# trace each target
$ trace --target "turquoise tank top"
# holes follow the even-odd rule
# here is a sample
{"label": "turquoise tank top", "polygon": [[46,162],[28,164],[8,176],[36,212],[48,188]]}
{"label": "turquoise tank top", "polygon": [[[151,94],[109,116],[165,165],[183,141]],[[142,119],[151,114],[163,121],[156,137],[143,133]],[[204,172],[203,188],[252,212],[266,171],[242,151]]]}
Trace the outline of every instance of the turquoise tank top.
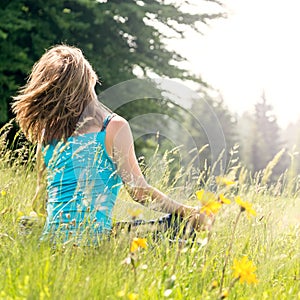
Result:
{"label": "turquoise tank top", "polygon": [[66,142],[56,142],[44,147],[43,151],[45,164],[47,171],[47,191],[48,195],[47,204],[47,216],[43,236],[48,235],[60,237],[64,240],[72,238],[81,239],[83,235],[87,236],[100,234],[111,230],[112,224],[112,212],[122,181],[116,170],[116,166],[107,153],[105,146],[106,127],[112,116],[112,114],[105,119],[102,130],[98,132],[69,137]]}

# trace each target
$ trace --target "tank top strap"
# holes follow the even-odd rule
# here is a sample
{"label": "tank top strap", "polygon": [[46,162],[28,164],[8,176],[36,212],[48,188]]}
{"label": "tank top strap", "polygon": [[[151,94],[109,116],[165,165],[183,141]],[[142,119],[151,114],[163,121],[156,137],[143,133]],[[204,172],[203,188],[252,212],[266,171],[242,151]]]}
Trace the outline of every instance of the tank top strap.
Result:
{"label": "tank top strap", "polygon": [[117,115],[114,113],[107,115],[103,122],[103,125],[101,131],[104,131],[113,117]]}

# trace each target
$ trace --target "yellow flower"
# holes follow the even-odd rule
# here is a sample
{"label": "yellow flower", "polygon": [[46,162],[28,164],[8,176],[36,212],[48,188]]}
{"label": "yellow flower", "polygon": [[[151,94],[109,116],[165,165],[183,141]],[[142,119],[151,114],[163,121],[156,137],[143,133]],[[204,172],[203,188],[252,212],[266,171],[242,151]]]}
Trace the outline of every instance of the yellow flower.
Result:
{"label": "yellow flower", "polygon": [[238,278],[241,283],[246,282],[249,284],[253,283],[254,284],[258,282],[258,281],[255,274],[254,273],[256,269],[256,267],[254,266],[252,261],[248,260],[249,259],[245,256],[240,260],[234,259],[233,267],[232,268],[234,272],[233,276],[236,278]]}
{"label": "yellow flower", "polygon": [[252,208],[252,204],[248,202],[244,201],[239,197],[241,196],[236,196],[235,199],[236,203],[239,205],[242,212],[245,211],[246,211],[248,217],[252,216],[250,215],[256,216],[256,211]]}
{"label": "yellow flower", "polygon": [[226,198],[223,194],[220,194],[219,197],[219,201],[223,204],[230,204],[231,203],[230,199]]}
{"label": "yellow flower", "polygon": [[1,190],[1,196],[4,197],[8,194],[7,193],[5,190]]}
{"label": "yellow flower", "polygon": [[211,289],[214,289],[218,287],[218,281],[214,280],[211,284]]}
{"label": "yellow flower", "polygon": [[200,208],[200,212],[206,214],[208,216],[210,216],[216,214],[220,209],[222,205],[219,201],[212,201],[205,204]]}
{"label": "yellow flower", "polygon": [[17,212],[17,217],[20,218],[25,215],[24,214],[24,213],[20,211]]}
{"label": "yellow flower", "polygon": [[144,238],[134,238],[132,242],[131,241],[130,252],[132,253],[136,251],[139,247],[143,248],[147,248],[147,240]]}
{"label": "yellow flower", "polygon": [[130,293],[127,295],[129,300],[137,300],[138,298],[138,294],[134,293]]}
{"label": "yellow flower", "polygon": [[213,193],[208,191],[204,191],[204,189],[200,189],[202,190],[196,191],[196,195],[198,199],[203,204],[205,204],[211,202],[218,200],[217,199],[216,195]]}
{"label": "yellow flower", "polygon": [[225,177],[217,176],[216,178],[216,182],[218,185],[222,185],[229,186],[235,184],[235,181],[229,180],[229,179]]}
{"label": "yellow flower", "polygon": [[220,298],[220,299],[224,299],[228,297],[229,293],[228,290],[224,290],[221,295]]}
{"label": "yellow flower", "polygon": [[135,219],[139,216],[141,215],[142,211],[141,209],[135,209],[133,210],[129,209],[128,212],[133,219]]}

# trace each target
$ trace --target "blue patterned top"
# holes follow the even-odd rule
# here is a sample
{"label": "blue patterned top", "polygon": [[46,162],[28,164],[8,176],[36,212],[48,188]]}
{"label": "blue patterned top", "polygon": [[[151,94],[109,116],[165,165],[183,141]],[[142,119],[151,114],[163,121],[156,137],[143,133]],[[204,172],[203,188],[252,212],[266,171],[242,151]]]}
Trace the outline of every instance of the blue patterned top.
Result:
{"label": "blue patterned top", "polygon": [[105,143],[106,130],[104,126],[104,130],[94,133],[87,133],[82,135],[69,137],[66,142],[57,142],[46,146],[43,150],[45,163],[47,171],[47,190],[48,194],[47,205],[47,217],[43,235],[54,234],[57,236],[62,235],[65,240],[74,237],[80,238],[86,232],[94,234],[102,233],[110,230],[112,225],[111,214],[120,188],[122,184],[121,177],[117,174],[115,165],[106,152]]}

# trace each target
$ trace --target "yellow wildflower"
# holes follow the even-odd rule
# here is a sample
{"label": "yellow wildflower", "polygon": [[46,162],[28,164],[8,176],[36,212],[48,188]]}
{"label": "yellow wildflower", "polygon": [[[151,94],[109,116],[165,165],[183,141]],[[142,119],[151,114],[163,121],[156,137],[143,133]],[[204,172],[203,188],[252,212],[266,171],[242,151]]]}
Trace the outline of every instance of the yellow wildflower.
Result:
{"label": "yellow wildflower", "polygon": [[205,203],[216,201],[217,199],[216,195],[213,193],[208,191],[204,191],[204,189],[200,189],[202,190],[196,191],[196,195],[198,199],[203,204],[207,204]]}
{"label": "yellow wildflower", "polygon": [[141,209],[132,209],[134,210],[129,209],[128,212],[130,216],[134,219],[135,219],[141,215],[142,211]]}
{"label": "yellow wildflower", "polygon": [[252,216],[250,215],[256,216],[256,211],[252,208],[252,204],[248,202],[244,201],[239,197],[241,196],[236,196],[235,199],[236,203],[239,205],[242,212],[245,211],[246,211],[248,217]]}
{"label": "yellow wildflower", "polygon": [[1,190],[1,196],[4,197],[6,196],[7,192],[5,190]]}
{"label": "yellow wildflower", "polygon": [[138,298],[138,294],[134,293],[130,293],[127,295],[129,300],[137,300]]}
{"label": "yellow wildflower", "polygon": [[231,203],[230,199],[226,198],[223,194],[220,194],[219,197],[219,201],[223,204],[230,204]]}
{"label": "yellow wildflower", "polygon": [[233,276],[236,278],[238,278],[241,283],[246,282],[249,284],[253,283],[254,284],[258,282],[258,281],[255,274],[254,273],[256,269],[256,267],[254,266],[252,261],[248,260],[249,259],[245,256],[240,260],[234,259],[233,267],[232,268],[234,272]]}
{"label": "yellow wildflower", "polygon": [[211,283],[211,289],[214,289],[218,287],[218,282],[219,281],[215,280]]}
{"label": "yellow wildflower", "polygon": [[220,299],[224,299],[228,297],[229,293],[228,290],[224,290],[221,295],[220,298]]}
{"label": "yellow wildflower", "polygon": [[142,248],[147,248],[147,240],[144,238],[134,238],[132,242],[131,241],[130,252],[132,253],[136,251],[137,249],[141,247]]}
{"label": "yellow wildflower", "polygon": [[18,211],[17,213],[17,217],[20,218],[25,215],[24,214],[22,211]]}
{"label": "yellow wildflower", "polygon": [[222,185],[229,186],[235,184],[235,181],[229,180],[228,178],[220,176],[217,176],[216,178],[216,182],[218,185]]}
{"label": "yellow wildflower", "polygon": [[200,212],[206,214],[208,216],[210,216],[216,214],[220,209],[222,205],[219,201],[212,201],[205,204],[200,208]]}

